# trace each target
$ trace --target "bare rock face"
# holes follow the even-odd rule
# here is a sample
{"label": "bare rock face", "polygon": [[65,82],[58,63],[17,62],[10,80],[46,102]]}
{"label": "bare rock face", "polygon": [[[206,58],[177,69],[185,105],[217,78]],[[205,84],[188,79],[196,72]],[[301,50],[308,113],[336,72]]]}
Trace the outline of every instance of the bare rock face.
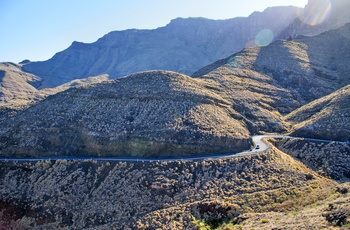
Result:
{"label": "bare rock face", "polygon": [[269,29],[273,35],[272,40],[278,38],[280,34],[295,18],[300,9],[296,7],[273,7],[262,12],[256,12],[246,18],[237,18],[225,20],[211,20],[203,18],[176,19],[171,21],[167,26],[152,30],[138,30],[134,29],[123,31],[115,31],[108,34],[91,44],[75,42],[67,49],[54,55],[50,60],[39,62],[31,62],[24,65],[23,69],[38,76],[43,79],[39,88],[55,87],[74,79],[105,74],[109,74],[112,78],[116,78],[140,71],[155,70],[169,70],[187,74],[191,74],[202,67],[236,52],[249,45],[253,45],[256,37],[262,30]]}
{"label": "bare rock face", "polygon": [[209,90],[210,83],[172,72],[153,71],[136,74],[117,80],[89,86],[74,88],[52,96],[3,122],[3,128],[0,135],[0,151],[2,156],[31,156],[76,155],[109,156],[138,157],[171,157],[215,153],[238,152],[251,146],[250,135],[245,119],[230,106],[230,102]]}

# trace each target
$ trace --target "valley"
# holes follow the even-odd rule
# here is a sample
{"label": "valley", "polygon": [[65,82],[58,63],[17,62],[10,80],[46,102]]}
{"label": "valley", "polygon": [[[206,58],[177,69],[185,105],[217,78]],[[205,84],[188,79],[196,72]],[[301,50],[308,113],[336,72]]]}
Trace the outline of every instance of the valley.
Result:
{"label": "valley", "polygon": [[[291,6],[269,8],[262,12],[254,12],[250,16],[223,20],[214,20],[203,18],[176,18],[164,27],[147,30],[131,29],[111,32],[92,43],[73,42],[71,46],[45,61],[33,62],[26,60],[18,64],[9,62],[0,63],[0,229],[191,229],[195,230],[270,229],[349,229],[350,221],[350,112],[350,19],[348,13],[349,1],[331,0],[332,7],[324,21],[314,24],[319,15],[313,16],[320,1],[310,0],[304,9]],[[265,43],[257,39],[260,32],[268,29],[274,36]]]}

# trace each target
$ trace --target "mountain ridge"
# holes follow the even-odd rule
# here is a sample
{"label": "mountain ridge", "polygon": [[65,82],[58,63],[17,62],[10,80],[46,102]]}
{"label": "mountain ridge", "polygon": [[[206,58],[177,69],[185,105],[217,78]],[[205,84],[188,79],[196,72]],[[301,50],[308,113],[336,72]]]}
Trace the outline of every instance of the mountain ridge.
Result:
{"label": "mountain ridge", "polygon": [[[129,75],[134,72],[150,70],[169,70],[188,74],[192,73],[201,67],[240,50],[253,40],[258,32],[269,27],[277,36],[283,29],[285,25],[290,23],[295,18],[299,7],[279,7],[259,13],[254,13],[251,17],[222,20],[213,20],[201,18],[175,19],[165,26],[152,30],[131,30],[111,32],[91,44],[75,42],[67,49],[58,53],[47,61],[28,63],[23,66],[23,70],[38,75],[43,81],[39,88],[53,87],[74,79],[103,74],[107,73],[112,78]],[[242,32],[244,28],[249,28],[248,32]],[[271,20],[271,18],[278,18],[281,20]]]}

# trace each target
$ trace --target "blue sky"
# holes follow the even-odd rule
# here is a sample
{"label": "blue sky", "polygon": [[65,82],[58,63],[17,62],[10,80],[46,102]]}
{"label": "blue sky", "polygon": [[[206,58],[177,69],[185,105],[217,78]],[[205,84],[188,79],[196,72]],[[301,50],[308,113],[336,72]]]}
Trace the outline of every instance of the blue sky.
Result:
{"label": "blue sky", "polygon": [[303,7],[307,4],[307,0],[188,0],[67,0],[0,0],[0,62],[9,61],[16,63],[28,58],[33,61],[41,61],[49,59],[57,52],[64,50],[74,41],[91,43],[111,31],[133,28],[144,29],[152,29],[166,25],[173,19],[179,17],[204,17],[214,19],[224,19],[250,15],[253,11],[262,11],[270,6],[293,5]]}

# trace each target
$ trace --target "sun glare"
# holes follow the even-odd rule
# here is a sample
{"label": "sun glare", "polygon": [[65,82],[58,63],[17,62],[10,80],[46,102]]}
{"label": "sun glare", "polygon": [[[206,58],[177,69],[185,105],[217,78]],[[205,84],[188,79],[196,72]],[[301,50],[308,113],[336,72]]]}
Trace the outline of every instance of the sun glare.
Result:
{"label": "sun glare", "polygon": [[316,1],[311,2],[306,6],[304,14],[301,19],[304,23],[314,26],[322,23],[329,15],[331,11],[332,5],[330,1],[331,0],[320,0]]}
{"label": "sun glare", "polygon": [[255,40],[255,44],[258,46],[266,46],[270,44],[273,41],[274,37],[274,33],[269,29],[263,29],[265,30],[261,30],[256,36]]}

